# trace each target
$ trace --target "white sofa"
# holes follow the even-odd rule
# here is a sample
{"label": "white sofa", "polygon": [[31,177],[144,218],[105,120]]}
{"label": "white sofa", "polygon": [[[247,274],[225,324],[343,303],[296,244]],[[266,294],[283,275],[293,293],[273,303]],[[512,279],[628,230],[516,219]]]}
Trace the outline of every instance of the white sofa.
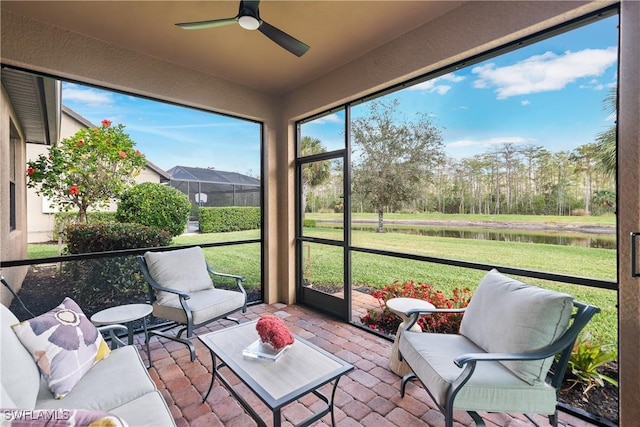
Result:
{"label": "white sofa", "polygon": [[149,375],[135,347],[126,346],[112,350],[109,356],[98,362],[85,374],[68,395],[61,399],[54,399],[53,395],[41,377],[39,370],[31,355],[18,339],[11,326],[19,322],[6,306],[0,305],[0,377],[1,381],[0,398],[0,408],[31,411],[36,410],[86,410],[107,412],[121,418],[127,424],[132,427],[145,426],[154,427],[175,426],[175,422],[164,399]]}

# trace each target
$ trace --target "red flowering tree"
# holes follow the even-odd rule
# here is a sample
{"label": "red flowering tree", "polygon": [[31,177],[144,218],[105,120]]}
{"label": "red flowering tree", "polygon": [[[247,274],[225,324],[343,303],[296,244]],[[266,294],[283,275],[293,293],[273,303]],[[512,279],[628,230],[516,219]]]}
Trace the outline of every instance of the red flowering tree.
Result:
{"label": "red flowering tree", "polygon": [[135,178],[146,164],[146,158],[134,148],[135,144],[123,130],[123,124],[114,125],[108,120],[103,120],[100,127],[80,129],[75,135],[64,139],[58,144],[50,148],[48,155],[40,155],[37,160],[28,162],[27,173],[27,187],[37,189],[37,194],[46,196],[62,210],[78,209],[78,222],[86,222],[87,209],[105,207],[112,200],[117,198],[125,188],[132,184]]}

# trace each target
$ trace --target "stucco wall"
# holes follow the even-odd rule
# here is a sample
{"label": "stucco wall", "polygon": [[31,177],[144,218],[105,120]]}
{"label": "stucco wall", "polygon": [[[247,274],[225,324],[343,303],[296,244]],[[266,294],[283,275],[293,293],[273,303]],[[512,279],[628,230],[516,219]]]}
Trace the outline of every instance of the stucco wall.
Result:
{"label": "stucco wall", "polygon": [[[10,180],[10,126],[12,122],[23,140],[20,124],[3,87],[0,96],[0,164],[0,195],[0,256],[2,260],[13,260],[26,258],[27,250],[26,215],[26,200],[24,191],[20,191],[25,186],[25,175],[22,167],[25,163],[25,143],[17,143],[16,158],[16,174],[15,178],[16,190],[16,226],[15,230],[10,230],[9,184]],[[12,287],[15,291],[19,290],[27,271],[26,267],[1,268],[0,273]],[[7,305],[11,302],[12,296],[4,286],[0,286],[0,303]]]}

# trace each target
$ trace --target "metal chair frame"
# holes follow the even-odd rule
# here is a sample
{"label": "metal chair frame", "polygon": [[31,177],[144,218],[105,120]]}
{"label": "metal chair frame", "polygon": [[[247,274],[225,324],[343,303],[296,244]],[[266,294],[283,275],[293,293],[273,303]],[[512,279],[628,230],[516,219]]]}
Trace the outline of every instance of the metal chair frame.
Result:
{"label": "metal chair frame", "polygon": [[[448,390],[446,401],[444,405],[438,405],[440,411],[445,415],[445,427],[452,427],[454,422],[453,415],[455,398],[458,393],[471,377],[474,372],[477,363],[501,361],[520,361],[545,359],[552,356],[558,356],[547,377],[548,382],[556,391],[556,400],[559,393],[573,348],[579,334],[594,315],[600,311],[598,307],[574,301],[573,306],[578,310],[572,315],[573,320],[571,324],[560,337],[551,344],[535,351],[524,353],[473,353],[460,355],[451,362],[464,369]],[[458,312],[464,312],[464,309],[434,309],[432,310],[411,310],[406,313],[411,317],[404,328],[403,333],[411,328],[422,315],[438,312],[443,313]],[[409,381],[418,379],[433,400],[437,402],[432,393],[414,373],[410,372],[402,378],[400,389],[401,397],[404,397],[406,386]],[[478,413],[474,411],[467,411],[478,427],[486,425]],[[558,426],[557,408],[554,414],[548,415],[551,426]],[[530,421],[537,425],[532,416],[525,414]]]}
{"label": "metal chair frame", "polygon": [[[146,281],[148,285],[150,304],[153,306],[157,299],[156,292],[161,291],[171,293],[177,295],[181,306],[185,314],[187,320],[186,324],[172,320],[167,327],[160,330],[149,330],[149,337],[156,335],[184,344],[189,348],[191,361],[195,361],[195,345],[189,340],[194,334],[194,330],[204,325],[223,318],[239,323],[238,319],[229,316],[238,311],[246,312],[247,304],[247,294],[242,284],[245,279],[241,276],[216,272],[207,264],[206,268],[209,274],[214,277],[221,277],[234,279],[239,290],[244,296],[244,305],[234,309],[200,323],[194,325],[192,311],[189,306],[190,294],[184,291],[173,289],[157,282],[150,274],[146,261],[142,255],[138,255],[137,258]],[[165,332],[177,326],[182,326],[174,336]],[[186,330],[186,338],[181,337]]]}

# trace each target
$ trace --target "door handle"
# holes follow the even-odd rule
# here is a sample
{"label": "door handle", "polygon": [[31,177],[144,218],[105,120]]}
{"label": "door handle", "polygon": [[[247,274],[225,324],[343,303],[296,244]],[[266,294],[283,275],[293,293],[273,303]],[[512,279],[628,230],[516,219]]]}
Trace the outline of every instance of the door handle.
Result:
{"label": "door handle", "polygon": [[637,259],[638,261],[637,244],[637,237],[640,236],[640,232],[630,232],[631,240],[631,277],[640,277],[640,273],[638,270]]}

